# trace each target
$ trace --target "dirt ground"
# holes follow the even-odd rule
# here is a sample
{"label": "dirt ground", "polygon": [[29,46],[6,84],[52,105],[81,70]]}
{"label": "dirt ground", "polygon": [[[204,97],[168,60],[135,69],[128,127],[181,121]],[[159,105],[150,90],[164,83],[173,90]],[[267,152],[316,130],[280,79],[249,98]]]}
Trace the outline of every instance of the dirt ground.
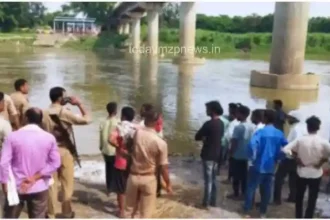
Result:
{"label": "dirt ground", "polygon": [[[155,218],[242,218],[241,214],[243,201],[233,201],[225,197],[232,192],[231,185],[222,184],[222,180],[226,179],[227,172],[225,168],[221,172],[222,176],[218,177],[218,206],[209,210],[205,210],[200,207],[202,199],[203,184],[201,176],[201,166],[200,161],[192,159],[177,160],[172,158],[170,169],[173,183],[174,194],[169,196],[164,193],[162,197],[157,200],[156,209],[154,215]],[[75,190],[73,200],[73,206],[76,214],[76,218],[115,218],[116,208],[116,199],[115,195],[106,196],[104,184],[87,182],[77,178],[75,186]],[[270,205],[266,218],[294,218],[294,204],[283,202],[281,206]],[[252,212],[252,217],[259,218],[259,212],[255,208]],[[285,185],[283,191],[283,200],[289,192]],[[27,217],[26,213],[22,213],[21,218]]]}

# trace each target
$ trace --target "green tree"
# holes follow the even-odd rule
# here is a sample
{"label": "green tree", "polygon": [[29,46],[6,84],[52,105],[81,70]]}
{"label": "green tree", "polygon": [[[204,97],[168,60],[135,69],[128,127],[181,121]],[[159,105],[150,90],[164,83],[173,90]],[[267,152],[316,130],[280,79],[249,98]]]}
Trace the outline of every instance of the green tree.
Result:
{"label": "green tree", "polygon": [[160,18],[160,26],[163,27],[178,28],[179,26],[179,3],[171,2],[170,3],[166,3],[162,10],[162,12]]}
{"label": "green tree", "polygon": [[109,16],[112,11],[115,4],[115,2],[72,2],[67,5],[63,5],[62,9],[64,12],[71,11],[75,13],[76,14],[80,12],[82,12],[89,17],[95,18],[97,24],[106,24],[108,21]]}

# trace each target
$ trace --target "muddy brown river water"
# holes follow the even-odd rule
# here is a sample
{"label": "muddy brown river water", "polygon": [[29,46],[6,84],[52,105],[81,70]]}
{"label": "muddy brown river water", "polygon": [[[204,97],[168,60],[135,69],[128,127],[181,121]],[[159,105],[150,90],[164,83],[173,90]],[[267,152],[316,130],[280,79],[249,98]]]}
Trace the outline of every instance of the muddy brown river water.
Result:
{"label": "muddy brown river water", "polygon": [[[298,109],[306,117],[313,114],[318,116],[323,120],[322,128],[320,132],[322,136],[329,137],[330,113],[330,62],[322,61],[305,61],[305,71],[321,74],[321,83],[319,91],[300,92],[267,90],[266,89],[249,88],[249,74],[252,69],[263,70],[268,70],[268,63],[263,61],[230,59],[222,60],[207,60],[203,66],[178,66],[168,62],[158,62],[155,58],[153,59],[131,57],[122,53],[110,54],[98,54],[90,52],[73,51],[61,49],[37,49],[24,51],[12,49],[0,50],[0,90],[9,93],[13,91],[13,81],[20,77],[26,78],[30,84],[29,101],[35,106],[46,108],[50,103],[48,95],[49,89],[54,86],[63,86],[72,94],[78,96],[92,113],[93,121],[91,125],[75,128],[79,154],[98,154],[98,128],[100,121],[106,117],[105,104],[110,101],[117,101],[121,106],[130,105],[139,108],[142,103],[147,102],[155,103],[162,111],[164,116],[165,135],[171,152],[189,154],[198,152],[196,144],[193,139],[194,134],[206,119],[204,103],[215,99],[220,101],[227,113],[228,102],[239,102],[247,105],[252,109],[265,107],[268,101],[278,98],[283,100],[286,111]],[[70,108],[76,111],[75,107]]]}

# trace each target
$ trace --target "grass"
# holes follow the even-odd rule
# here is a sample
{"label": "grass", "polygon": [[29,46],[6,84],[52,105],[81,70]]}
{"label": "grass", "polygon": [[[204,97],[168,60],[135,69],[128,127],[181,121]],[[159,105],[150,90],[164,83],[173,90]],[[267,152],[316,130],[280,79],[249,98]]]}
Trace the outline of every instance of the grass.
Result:
{"label": "grass", "polygon": [[[229,58],[252,59],[261,59],[265,60],[269,59],[271,47],[272,37],[272,33],[252,33],[238,34],[226,33],[197,29],[196,32],[196,47],[199,51],[195,50],[197,56],[204,57],[211,59],[224,59]],[[100,50],[112,48],[120,48],[124,47],[129,36],[125,35],[120,35],[116,33],[104,33],[97,37],[83,37],[76,41],[71,41],[62,46],[68,48],[72,48],[78,50]],[[312,33],[307,35],[306,48],[306,58],[314,60],[330,60],[330,34],[324,33]],[[179,42],[179,30],[175,29],[161,28],[159,35],[159,46],[173,47],[177,47]],[[37,37],[35,33],[14,32],[16,33],[0,33],[0,41],[20,41],[30,43]],[[147,26],[143,25],[141,28],[141,41],[143,45],[147,42]],[[177,55],[167,51],[163,52],[166,57],[172,57]]]}
{"label": "grass", "polygon": [[95,37],[83,37],[81,38],[77,41],[70,41],[64,44],[63,47],[76,49],[81,50],[94,50],[114,48],[119,48],[123,46],[125,41],[125,40],[129,37],[124,35],[120,35],[116,33],[105,33]]}
{"label": "grass", "polygon": [[36,38],[36,34],[34,33],[18,33],[14,32],[12,33],[0,33],[0,44],[2,47],[5,43],[5,47],[6,46],[19,42],[21,44],[31,46],[35,40]]}

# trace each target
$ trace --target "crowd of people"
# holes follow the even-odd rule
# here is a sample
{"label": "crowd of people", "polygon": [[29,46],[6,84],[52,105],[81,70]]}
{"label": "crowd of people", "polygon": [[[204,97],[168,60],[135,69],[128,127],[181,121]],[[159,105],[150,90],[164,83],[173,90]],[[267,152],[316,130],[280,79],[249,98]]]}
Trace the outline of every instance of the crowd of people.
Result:
{"label": "crowd of people", "polygon": [[[85,125],[91,123],[91,117],[82,104],[76,97],[68,96],[65,89],[61,87],[54,87],[49,90],[50,106],[46,110],[31,106],[28,99],[29,85],[25,79],[19,79],[14,82],[15,92],[9,96],[0,91],[0,144],[1,148],[0,167],[0,180],[5,198],[3,206],[3,218],[19,218],[25,203],[27,204],[28,218],[55,218],[57,212],[58,190],[61,185],[61,218],[75,218],[71,202],[74,190],[74,166],[75,161],[80,164],[74,140],[73,125]],[[146,103],[141,107],[140,116],[137,122],[135,110],[127,105],[121,109],[120,121],[117,117],[118,108],[116,103],[109,102],[106,107],[109,116],[100,124],[100,149],[104,157],[106,169],[106,185],[108,192],[117,194],[119,217],[135,217],[148,218],[152,217],[156,198],[160,193],[161,188],[165,189],[168,193],[172,192],[168,168],[168,155],[167,144],[162,138],[162,116],[153,105]],[[79,108],[80,114],[75,114],[64,105],[70,104]]]}
{"label": "crowd of people", "polygon": [[[222,184],[232,184],[233,193],[227,197],[237,201],[244,200],[243,211],[248,215],[253,206],[259,206],[261,218],[266,216],[268,204],[272,201],[279,206],[282,202],[282,188],[285,177],[289,176],[289,194],[286,202],[296,203],[296,218],[313,218],[323,172],[322,165],[327,162],[330,155],[330,142],[317,135],[321,122],[315,115],[305,120],[297,112],[285,113],[282,109],[283,102],[274,99],[273,109],[257,109],[251,112],[251,123],[248,119],[251,111],[247,106],[236,103],[229,103],[229,115],[223,115],[223,108],[217,100],[206,103],[206,114],[210,117],[196,133],[195,140],[204,142],[201,152],[204,180],[204,196],[202,204],[205,208],[217,206],[217,175],[221,173],[220,166],[228,166],[228,178]],[[1,148],[0,167],[0,180],[6,200],[3,209],[3,218],[18,218],[26,202],[29,218],[55,218],[59,186],[61,186],[61,218],[75,218],[71,202],[74,190],[74,162],[79,163],[72,125],[85,125],[91,123],[91,116],[77,98],[66,94],[66,90],[61,87],[54,87],[49,90],[50,105],[46,110],[31,106],[27,97],[29,90],[28,81],[19,78],[14,84],[15,92],[9,96],[0,91],[0,144]],[[100,124],[100,140],[99,147],[104,159],[106,174],[106,187],[108,194],[114,193],[117,197],[118,217],[139,218],[148,218],[152,217],[157,197],[164,188],[170,195],[172,191],[168,167],[168,148],[163,136],[163,122],[161,113],[150,103],[143,104],[138,114],[131,106],[125,106],[120,111],[120,118],[118,118],[118,104],[110,101],[106,106],[107,116]],[[303,216],[303,203],[306,187],[309,191],[306,211]],[[80,115],[75,114],[64,105],[69,104],[79,107]],[[284,125],[287,121],[291,126],[288,138],[284,134]],[[255,202],[256,190],[260,194],[261,202]]]}
{"label": "crowd of people", "polygon": [[[217,100],[206,103],[206,114],[210,117],[197,132],[195,136],[195,141],[204,141],[201,154],[204,176],[204,196],[202,205],[206,208],[216,206],[217,192],[217,186],[216,177],[220,170],[219,167],[223,165],[228,161],[228,178],[223,184],[232,184],[233,192],[226,198],[244,202],[242,211],[249,217],[252,206],[259,206],[261,218],[265,218],[268,206],[272,199],[275,205],[282,204],[282,188],[285,177],[289,174],[289,194],[286,202],[295,203],[295,218],[313,218],[323,172],[322,166],[327,162],[330,155],[330,144],[328,140],[324,139],[317,134],[320,128],[321,122],[316,116],[312,116],[305,120],[301,116],[297,110],[287,114],[282,110],[283,103],[279,100],[273,100],[273,109],[255,109],[251,115],[251,123],[247,120],[250,114],[250,108],[241,104],[229,103],[229,115],[225,116],[221,105]],[[307,207],[303,215],[303,207],[304,195],[307,188],[309,188]],[[287,121],[291,126],[288,137],[284,136],[284,125]],[[255,202],[256,190],[260,193],[261,202]]]}

